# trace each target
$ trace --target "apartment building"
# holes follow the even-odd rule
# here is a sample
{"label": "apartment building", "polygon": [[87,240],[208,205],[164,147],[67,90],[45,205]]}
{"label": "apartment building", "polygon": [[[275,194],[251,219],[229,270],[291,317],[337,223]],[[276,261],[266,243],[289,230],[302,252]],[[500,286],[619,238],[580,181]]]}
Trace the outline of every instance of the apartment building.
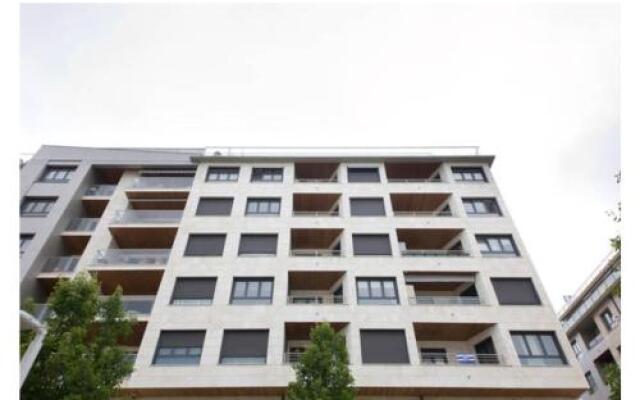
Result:
{"label": "apartment building", "polygon": [[621,306],[619,294],[616,288],[619,287],[621,276],[620,272],[621,260],[620,252],[616,251],[608,255],[598,266],[572,297],[568,300],[559,313],[559,318],[590,388],[581,395],[580,400],[607,400],[610,395],[603,370],[607,364],[614,363],[621,364]]}
{"label": "apartment building", "polygon": [[[122,393],[140,398],[284,399],[287,384],[295,377],[292,367],[308,345],[312,326],[324,320],[346,336],[351,368],[360,399],[531,398],[576,399],[588,386],[490,171],[494,158],[469,148],[310,149],[201,148],[197,149],[140,149],[43,146],[21,169],[21,295],[44,304],[55,282],[86,270],[98,278],[105,296],[121,285],[126,309],[138,317],[134,335],[123,343],[135,360],[134,371],[122,386]],[[43,305],[35,317],[47,314]]]}

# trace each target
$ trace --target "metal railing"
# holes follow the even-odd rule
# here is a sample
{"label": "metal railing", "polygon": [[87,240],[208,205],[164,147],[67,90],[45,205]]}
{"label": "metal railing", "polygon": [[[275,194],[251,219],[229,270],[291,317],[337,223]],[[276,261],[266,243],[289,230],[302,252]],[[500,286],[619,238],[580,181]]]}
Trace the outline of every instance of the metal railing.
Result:
{"label": "metal railing", "polygon": [[500,355],[496,354],[455,353],[457,354],[447,353],[423,353],[421,355],[421,361],[422,365],[447,366],[445,365],[468,366],[480,366],[503,365]]}
{"label": "metal railing", "polygon": [[94,265],[126,265],[151,266],[166,265],[168,260],[171,249],[109,249],[99,251],[94,261]]}
{"label": "metal railing", "polygon": [[70,273],[74,271],[78,263],[80,256],[62,256],[60,257],[52,257],[47,260],[44,266],[41,271],[47,273],[53,272],[58,273]]}
{"label": "metal railing", "polygon": [[193,177],[178,176],[168,177],[154,177],[147,176],[143,177],[138,177],[133,181],[132,188],[145,189],[178,189],[191,188],[193,181]]}
{"label": "metal railing", "polygon": [[150,223],[150,224],[157,223],[175,223],[179,222],[183,214],[183,210],[119,210],[114,217],[113,222],[120,223],[139,223],[143,224]]}
{"label": "metal railing", "polygon": [[89,186],[85,192],[85,196],[111,196],[115,190],[117,185],[98,184]]}
{"label": "metal railing", "polygon": [[401,251],[402,256],[413,257],[451,257],[468,256],[469,254],[464,250],[455,250],[433,249],[408,249]]}
{"label": "metal railing", "polygon": [[408,216],[416,216],[420,217],[421,216],[426,217],[424,216],[439,217],[450,217],[453,215],[451,211],[394,211],[394,216],[401,216],[399,217]]}
{"label": "metal railing", "polygon": [[438,183],[443,182],[441,178],[439,177],[436,177],[432,178],[387,178],[388,183],[423,183],[427,182],[434,183]]}
{"label": "metal railing", "polygon": [[292,214],[294,216],[339,216],[340,214],[338,210],[316,211],[296,211],[294,210]]}
{"label": "metal railing", "polygon": [[593,348],[603,341],[604,339],[604,337],[600,334],[597,335],[597,336],[588,341],[587,346],[587,347],[589,350]]}
{"label": "metal railing", "polygon": [[415,305],[480,305],[481,303],[480,298],[476,296],[416,296],[414,297],[410,297],[409,300],[410,304]]}
{"label": "metal railing", "polygon": [[317,257],[338,257],[342,254],[341,250],[327,249],[290,249],[290,256]]}
{"label": "metal railing", "polygon": [[345,304],[344,301],[343,296],[337,295],[323,295],[319,296],[309,295],[289,295],[287,298],[287,304],[301,304],[305,305],[310,304],[320,304],[331,305],[338,304],[342,305]]}
{"label": "metal railing", "polygon": [[286,352],[284,353],[283,362],[286,364],[294,364],[299,362],[304,352]]}
{"label": "metal railing", "polygon": [[75,218],[71,220],[66,228],[66,231],[71,231],[90,232],[94,231],[98,223],[99,218]]}

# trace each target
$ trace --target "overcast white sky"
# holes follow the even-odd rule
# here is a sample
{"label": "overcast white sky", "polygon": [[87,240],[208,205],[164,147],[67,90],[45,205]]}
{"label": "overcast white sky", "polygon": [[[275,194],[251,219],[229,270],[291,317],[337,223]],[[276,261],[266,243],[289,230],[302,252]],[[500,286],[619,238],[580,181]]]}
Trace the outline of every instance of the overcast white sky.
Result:
{"label": "overcast white sky", "polygon": [[493,170],[510,211],[556,308],[562,304],[562,295],[571,294],[608,251],[608,239],[616,230],[604,211],[614,207],[619,197],[614,177],[620,166],[619,83],[619,9],[615,4],[465,5],[409,4],[386,5],[288,4],[110,5],[62,5],[22,4],[21,20],[21,92],[22,152],[33,152],[42,144],[98,146],[246,146],[267,145],[382,146],[479,145],[483,153],[497,155]]}

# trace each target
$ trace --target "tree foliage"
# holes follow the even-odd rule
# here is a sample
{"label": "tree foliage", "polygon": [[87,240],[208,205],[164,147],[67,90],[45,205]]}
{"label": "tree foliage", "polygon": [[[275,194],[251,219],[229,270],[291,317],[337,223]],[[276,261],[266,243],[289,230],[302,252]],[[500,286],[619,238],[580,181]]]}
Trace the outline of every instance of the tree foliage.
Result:
{"label": "tree foliage", "polygon": [[620,368],[616,362],[611,362],[613,363],[608,364],[604,369],[605,380],[609,387],[610,391],[609,400],[621,400],[621,372]]}
{"label": "tree foliage", "polygon": [[294,367],[296,375],[296,381],[290,383],[288,390],[288,399],[295,400],[351,400],[355,399],[354,381],[348,367],[348,354],[344,336],[335,332],[328,323],[321,323],[311,330],[311,344]]}
{"label": "tree foliage", "polygon": [[47,332],[40,352],[21,390],[21,400],[107,400],[113,397],[123,379],[131,373],[133,368],[124,351],[118,345],[118,340],[131,334],[133,321],[124,311],[121,298],[122,291],[119,287],[114,294],[101,300],[98,282],[87,274],[81,274],[71,280],[61,280],[57,283],[49,300],[49,306],[52,312],[46,322]]}

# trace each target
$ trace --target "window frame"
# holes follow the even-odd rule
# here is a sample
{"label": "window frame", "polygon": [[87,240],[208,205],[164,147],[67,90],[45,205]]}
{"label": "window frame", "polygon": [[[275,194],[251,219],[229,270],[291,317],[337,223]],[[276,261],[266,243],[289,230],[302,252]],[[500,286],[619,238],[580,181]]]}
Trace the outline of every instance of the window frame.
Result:
{"label": "window frame", "polygon": [[[209,166],[205,178],[205,182],[238,182],[240,173],[240,167],[236,166]],[[215,173],[218,177],[218,179],[211,179],[213,174],[213,170],[219,170]],[[220,173],[228,175],[227,179],[219,179]],[[235,176],[235,179],[230,179],[228,178]]]}
{"label": "window frame", "polygon": [[[399,294],[398,292],[397,281],[395,277],[356,277],[356,296],[358,305],[400,305]],[[394,297],[388,296],[385,289],[385,282],[393,282]],[[378,282],[380,285],[380,296],[374,296],[371,282]],[[367,297],[361,296],[360,289],[360,282],[366,283],[368,295]]]}
{"label": "window frame", "polygon": [[[535,284],[533,280],[529,277],[491,277],[490,280],[499,305],[504,306],[538,306],[542,305],[542,302]],[[498,289],[496,286],[496,282],[500,283],[509,282],[525,282],[529,283],[534,297],[536,302],[532,303],[516,302],[503,302],[500,297]]]}
{"label": "window frame", "polygon": [[[603,323],[607,329],[608,332],[610,332],[618,326],[617,322],[616,317],[611,310],[607,307],[605,309],[598,314],[598,316]],[[606,318],[605,314],[609,314],[610,318]]]}
{"label": "window frame", "polygon": [[20,252],[20,256],[22,256],[26,251],[35,237],[35,234],[31,233],[20,233],[20,246],[19,248]]}
{"label": "window frame", "polygon": [[[267,365],[269,354],[269,341],[270,329],[224,329],[223,332],[222,340],[220,344],[220,352],[219,354],[218,365],[263,365]],[[266,335],[266,344],[264,350],[264,358],[260,357],[260,362],[254,362],[258,357],[225,357],[225,335],[232,332],[234,333],[245,332],[260,332]],[[239,360],[244,359],[250,362],[224,362],[225,358],[230,358],[233,360]]]}
{"label": "window frame", "polygon": [[[206,339],[206,330],[161,330],[157,340],[153,358],[152,361],[152,366],[199,366],[202,356],[202,352],[204,348],[204,343]],[[160,342],[162,338],[162,334],[166,332],[168,333],[173,332],[197,332],[199,333],[204,332],[201,345],[199,346],[160,346]],[[182,350],[184,349],[186,353],[190,353],[190,349],[199,349],[198,355],[193,355],[187,354],[187,356],[181,356],[192,358],[194,362],[170,363],[162,362],[158,362],[159,357],[172,359],[171,357],[179,358],[174,355],[160,355],[161,349],[171,349],[172,353],[178,349]]]}
{"label": "window frame", "polygon": [[[385,257],[393,256],[393,249],[391,245],[391,239],[390,234],[386,233],[352,233],[351,239],[352,241],[352,249],[354,257],[358,257],[375,256],[375,257],[382,256],[387,256]],[[372,237],[370,236],[386,237],[388,246],[388,253],[366,253],[364,254],[356,252],[356,245],[355,245],[357,237]]]}
{"label": "window frame", "polygon": [[[278,245],[279,233],[240,233],[240,239],[238,243],[238,257],[258,257],[263,256],[272,257],[276,257],[278,252]],[[275,236],[275,248],[273,253],[265,253],[255,252],[243,253],[242,242],[243,238],[252,237],[261,236],[268,236],[270,237]]]}
{"label": "window frame", "polygon": [[[57,197],[49,196],[26,196],[23,200],[20,207],[20,217],[44,217],[48,216],[57,201]],[[37,206],[44,210],[34,212]]]}
{"label": "window frame", "polygon": [[[246,201],[245,212],[245,216],[279,216],[281,212],[281,198],[277,197],[248,197]],[[260,205],[267,203],[267,212],[260,212]],[[252,203],[256,203],[256,212],[250,212],[249,208]],[[277,212],[273,212],[271,211],[273,204],[277,204]]]}
{"label": "window frame", "polygon": [[[405,329],[371,329],[366,328],[362,329],[359,329],[360,337],[360,346],[362,365],[410,365],[411,362],[408,350],[407,335]],[[402,334],[402,341],[402,345],[404,353],[401,361],[399,360],[395,360],[365,361],[366,358],[370,359],[371,355],[366,357],[365,340],[363,340],[363,333],[374,333],[389,332],[393,332],[399,335]]]}
{"label": "window frame", "polygon": [[[512,235],[508,234],[477,234],[475,236],[477,244],[483,257],[520,257],[521,254]],[[491,240],[497,240],[501,251],[495,251],[491,249]],[[502,240],[508,240],[514,252],[504,251],[505,247],[503,244]],[[483,248],[484,244],[489,251],[484,251]]]}
{"label": "window frame", "polygon": [[591,371],[589,370],[584,373],[585,380],[587,381],[589,387],[588,390],[589,394],[593,394],[597,391],[598,387],[598,386],[594,377]]}
{"label": "window frame", "polygon": [[[187,238],[187,240],[183,254],[183,257],[223,257],[226,244],[226,233],[190,233]],[[222,237],[222,243],[221,250],[220,254],[192,254],[188,253],[189,249],[189,245],[192,237],[218,237],[216,238]]]}
{"label": "window frame", "polygon": [[[347,166],[347,183],[381,183],[382,180],[379,166]],[[350,173],[353,170],[375,170],[376,172],[377,180],[352,180]]]}
{"label": "window frame", "polygon": [[[77,169],[77,165],[71,165],[67,166],[59,165],[46,165],[38,181],[42,183],[66,183],[70,181],[73,174]],[[47,177],[52,171],[53,173],[53,177]],[[57,176],[62,172],[62,176]]]}
{"label": "window frame", "polygon": [[[462,198],[463,207],[467,216],[504,216],[501,209],[496,198],[488,197],[477,197],[472,198],[470,197]],[[485,212],[479,211],[477,204],[482,203],[487,211]],[[468,209],[467,205],[471,206],[472,212]]]}
{"label": "window frame", "polygon": [[[522,366],[527,367],[555,367],[567,365],[567,361],[562,348],[554,331],[510,331],[512,342]],[[558,355],[549,354],[542,339],[543,336],[550,337],[554,345]],[[530,345],[528,337],[532,336],[536,338],[539,350],[542,350],[543,355],[534,355],[535,352],[532,351]],[[521,337],[526,350],[528,354],[524,355],[520,354],[514,337]],[[526,360],[541,360],[543,364],[528,364]],[[548,360],[560,361],[560,363],[545,364]]]}
{"label": "window frame", "polygon": [[[251,182],[253,183],[257,182],[262,183],[279,183],[283,182],[284,178],[284,167],[253,167],[251,174]],[[269,179],[264,179],[265,176],[269,176]],[[274,179],[272,178],[279,177],[279,179]]]}
{"label": "window frame", "polygon": [[[350,217],[386,217],[387,215],[384,199],[384,197],[350,197],[349,200]],[[353,211],[358,207],[354,207],[354,203],[359,201],[379,201],[382,206],[382,214],[360,214]]]}
{"label": "window frame", "polygon": [[[216,287],[217,283],[217,277],[176,277],[174,284],[172,293],[169,304],[173,306],[199,306],[212,305],[215,294]],[[179,281],[185,282],[186,281],[199,281],[206,280],[213,281],[213,290],[210,298],[176,298],[176,293],[178,286]],[[175,303],[177,299],[179,302]]]}
{"label": "window frame", "polygon": [[[203,196],[198,199],[198,202],[195,213],[195,216],[228,216],[232,215],[234,202],[234,197],[219,197],[207,196]],[[224,214],[220,213],[214,213],[216,214],[208,213],[203,213],[201,207],[202,201],[223,201],[227,202],[230,201],[230,206],[228,212]]]}
{"label": "window frame", "polygon": [[[273,296],[275,280],[274,277],[233,277],[229,303],[231,305],[271,305],[273,301]],[[249,288],[249,283],[254,283],[258,282],[257,292],[257,296],[248,296]],[[236,296],[236,288],[239,283],[244,283],[243,297]],[[266,296],[262,296],[263,286],[267,281],[270,285],[270,290],[268,298]]]}
{"label": "window frame", "polygon": [[[482,166],[451,166],[451,172],[454,182],[461,183],[488,183],[488,178]],[[478,179],[476,174],[480,174],[482,179]],[[470,179],[467,174],[472,174]]]}

